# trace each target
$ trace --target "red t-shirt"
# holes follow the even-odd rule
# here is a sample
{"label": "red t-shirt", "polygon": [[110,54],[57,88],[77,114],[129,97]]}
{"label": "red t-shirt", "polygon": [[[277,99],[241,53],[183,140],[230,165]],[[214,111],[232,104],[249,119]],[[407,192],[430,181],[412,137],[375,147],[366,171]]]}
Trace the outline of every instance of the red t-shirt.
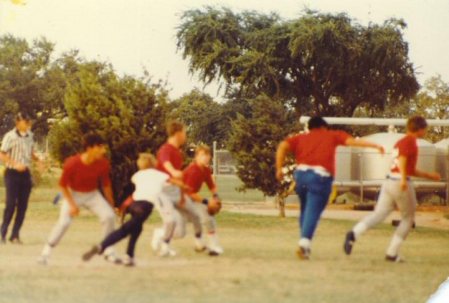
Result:
{"label": "red t-shirt", "polygon": [[184,171],[183,178],[185,184],[191,188],[188,193],[191,194],[199,192],[203,183],[205,181],[209,189],[212,189],[216,186],[212,178],[212,170],[208,167],[202,167],[193,161]]}
{"label": "red t-shirt", "polygon": [[395,144],[393,152],[394,160],[391,171],[395,173],[400,173],[398,159],[400,155],[406,157],[406,172],[407,176],[411,176],[415,175],[416,165],[418,157],[418,153],[417,138],[413,136],[407,135],[401,139]]}
{"label": "red t-shirt", "polygon": [[157,159],[158,163],[157,165],[157,169],[170,175],[171,177],[171,174],[167,171],[163,165],[166,162],[170,162],[175,169],[180,170],[182,169],[183,161],[183,156],[179,148],[178,148],[168,143],[164,143],[160,148],[157,153]]}
{"label": "red t-shirt", "polygon": [[295,154],[296,163],[314,166],[323,166],[331,175],[335,175],[335,150],[340,145],[345,145],[346,140],[352,136],[343,131],[320,129],[312,129],[309,133],[296,135],[288,138],[287,139],[290,149]]}
{"label": "red t-shirt", "polygon": [[100,181],[103,186],[108,186],[112,183],[109,176],[110,170],[109,162],[105,157],[88,165],[84,164],[81,160],[81,155],[77,154],[66,159],[64,163],[63,170],[59,183],[60,186],[65,187],[70,187],[72,190],[80,192],[89,192],[97,189]]}

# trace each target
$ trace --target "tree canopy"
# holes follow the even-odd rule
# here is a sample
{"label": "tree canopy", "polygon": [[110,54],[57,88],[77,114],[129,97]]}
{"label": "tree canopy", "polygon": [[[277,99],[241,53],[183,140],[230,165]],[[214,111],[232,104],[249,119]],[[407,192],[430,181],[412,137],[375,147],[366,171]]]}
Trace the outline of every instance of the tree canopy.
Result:
{"label": "tree canopy", "polygon": [[414,96],[419,88],[414,72],[413,66],[408,59],[408,46],[403,38],[402,31],[406,25],[402,20],[390,19],[380,25],[374,24],[363,26],[355,22],[345,14],[324,14],[307,10],[300,18],[293,20],[284,20],[275,14],[262,14],[252,11],[235,13],[226,8],[207,7],[185,11],[177,33],[177,45],[184,58],[189,60],[190,71],[197,74],[206,83],[216,80],[225,81],[227,93],[237,90],[243,96],[253,98],[262,93],[287,103],[300,115],[310,115],[317,114],[333,116],[351,116],[359,105],[382,110],[387,105],[400,103]]}

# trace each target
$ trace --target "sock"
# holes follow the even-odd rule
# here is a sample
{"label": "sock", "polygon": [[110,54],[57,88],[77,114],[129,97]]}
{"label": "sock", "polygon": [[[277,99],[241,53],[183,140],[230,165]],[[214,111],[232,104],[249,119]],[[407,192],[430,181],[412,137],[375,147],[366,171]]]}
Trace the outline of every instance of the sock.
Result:
{"label": "sock", "polygon": [[399,250],[400,246],[404,240],[404,239],[399,236],[395,234],[393,237],[387,250],[387,255],[393,257],[398,255]]}
{"label": "sock", "polygon": [[43,249],[42,251],[42,255],[45,256],[50,256],[52,248],[49,244],[46,244]]}
{"label": "sock", "polygon": [[301,238],[299,241],[298,245],[301,247],[306,248],[310,248],[311,244],[311,240],[307,238]]}
{"label": "sock", "polygon": [[354,232],[355,239],[358,239],[368,228],[368,226],[363,222],[359,222],[359,223],[355,225],[352,231]]}

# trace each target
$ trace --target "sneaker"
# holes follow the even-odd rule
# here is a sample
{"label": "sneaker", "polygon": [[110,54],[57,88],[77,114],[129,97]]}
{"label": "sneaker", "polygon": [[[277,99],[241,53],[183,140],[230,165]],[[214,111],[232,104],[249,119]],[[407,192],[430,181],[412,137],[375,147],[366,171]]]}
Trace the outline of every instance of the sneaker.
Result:
{"label": "sneaker", "polygon": [[153,231],[153,236],[151,244],[151,246],[154,252],[157,252],[160,248],[162,243],[163,233],[164,232],[163,229],[159,228],[158,228]]}
{"label": "sneaker", "polygon": [[194,251],[195,250],[197,252],[204,252],[207,248],[202,238],[195,237]]}
{"label": "sneaker", "polygon": [[159,252],[159,256],[162,257],[172,257],[176,256],[176,251],[170,248],[169,244],[165,242],[162,242],[161,247]]}
{"label": "sneaker", "polygon": [[127,267],[134,267],[135,265],[134,258],[130,257],[131,256],[126,255],[123,260],[122,264]]}
{"label": "sneaker", "polygon": [[104,259],[108,262],[113,263],[111,264],[116,264],[118,265],[123,263],[121,259],[114,254],[106,254],[108,255],[104,255]]}
{"label": "sneaker", "polygon": [[215,233],[210,235],[209,236],[209,243],[208,247],[209,255],[212,256],[217,256],[223,254],[224,252],[223,248],[219,244],[217,235]]}
{"label": "sneaker", "polygon": [[350,255],[352,251],[353,246],[355,241],[355,236],[353,231],[349,231],[346,235],[346,236],[344,244],[344,252],[347,254],[345,255]]}
{"label": "sneaker", "polygon": [[386,255],[385,260],[389,262],[398,263],[404,263],[405,261],[398,255],[394,256]]}
{"label": "sneaker", "polygon": [[310,258],[311,251],[310,248],[307,248],[299,246],[297,251],[296,253],[299,259],[304,260],[309,260]]}
{"label": "sneaker", "polygon": [[95,255],[99,254],[101,252],[101,248],[97,245],[94,245],[93,247],[82,255],[82,260],[84,261],[88,261]]}
{"label": "sneaker", "polygon": [[38,257],[37,262],[38,264],[46,266],[47,265],[48,265],[49,256],[43,255],[42,255]]}
{"label": "sneaker", "polygon": [[23,243],[19,238],[15,237],[16,238],[11,238],[9,241],[13,244],[15,244],[22,245]]}

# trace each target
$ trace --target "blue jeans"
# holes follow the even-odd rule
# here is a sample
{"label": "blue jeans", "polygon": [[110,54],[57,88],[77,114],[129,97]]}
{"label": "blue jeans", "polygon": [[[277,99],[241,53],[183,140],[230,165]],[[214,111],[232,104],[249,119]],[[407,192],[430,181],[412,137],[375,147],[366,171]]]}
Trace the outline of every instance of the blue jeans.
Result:
{"label": "blue jeans", "polygon": [[312,239],[321,215],[327,204],[331,192],[333,179],[332,177],[324,177],[317,174],[312,170],[303,171],[297,170],[294,173],[294,177],[296,184],[296,192],[300,200],[300,213],[299,220],[300,234],[301,238]]}

